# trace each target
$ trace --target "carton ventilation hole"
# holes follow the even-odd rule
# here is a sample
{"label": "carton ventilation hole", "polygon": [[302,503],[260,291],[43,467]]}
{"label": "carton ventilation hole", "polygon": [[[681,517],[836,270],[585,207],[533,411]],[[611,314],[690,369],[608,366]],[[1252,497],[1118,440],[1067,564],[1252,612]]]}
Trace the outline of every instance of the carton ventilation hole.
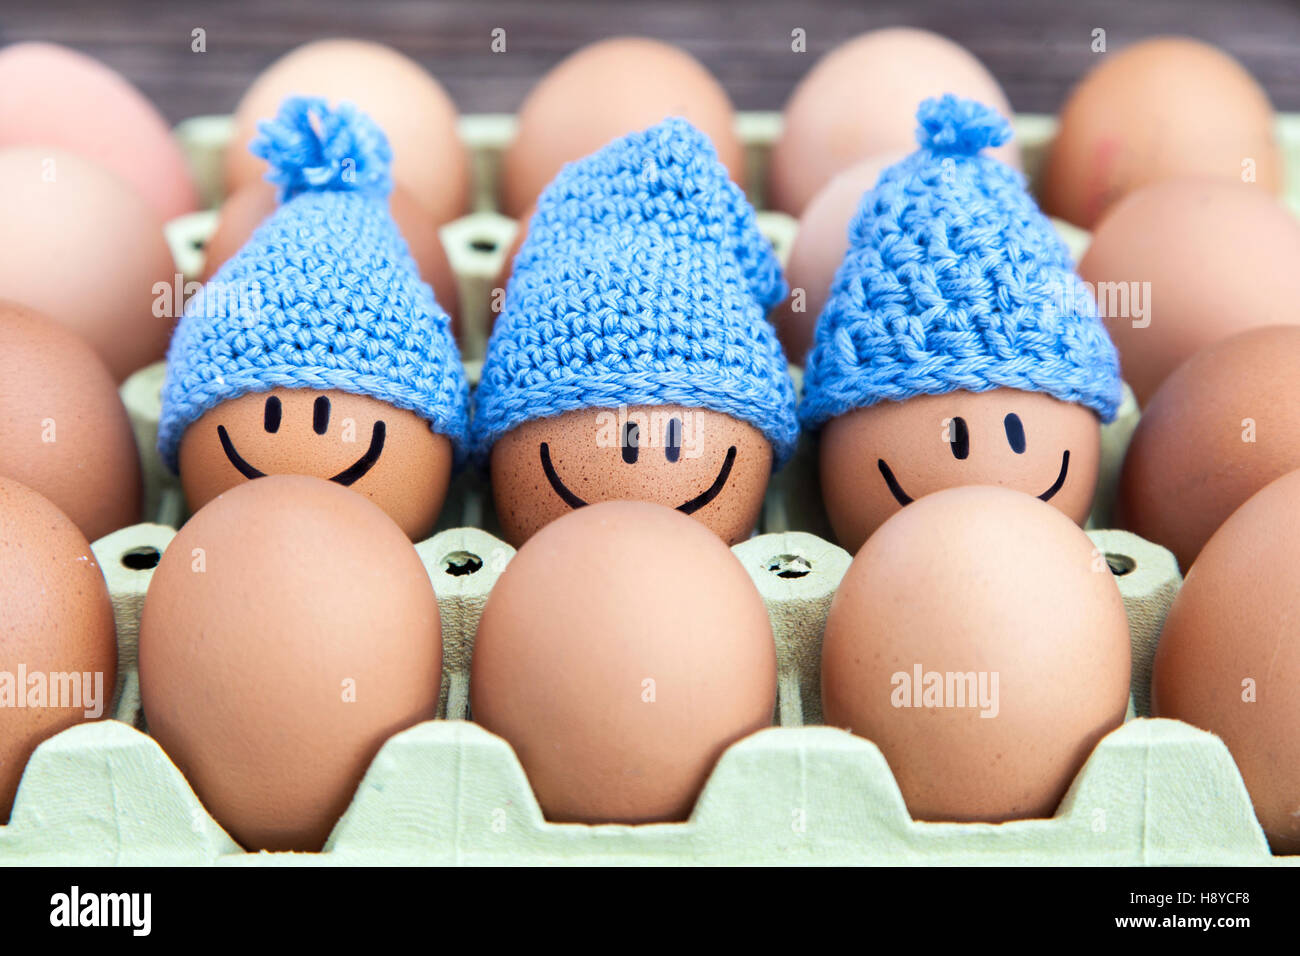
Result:
{"label": "carton ventilation hole", "polygon": [[477,555],[464,551],[457,551],[445,555],[442,560],[442,566],[445,573],[452,576],[462,576],[475,573],[482,568],[482,559]]}
{"label": "carton ventilation hole", "polygon": [[1125,555],[1107,552],[1106,555],[1106,561],[1113,575],[1118,577],[1127,575],[1135,569],[1136,563],[1132,558]]}
{"label": "carton ventilation hole", "polygon": [[802,578],[811,572],[813,566],[804,556],[789,554],[784,554],[767,559],[767,570],[779,577],[789,579]]}
{"label": "carton ventilation hole", "polygon": [[480,237],[472,240],[469,246],[477,252],[488,253],[495,252],[498,246],[497,242],[489,238],[484,238]]}
{"label": "carton ventilation hole", "polygon": [[142,546],[127,551],[121,557],[121,564],[131,570],[141,571],[154,569],[158,565],[161,558],[161,553],[157,548],[150,546]]}

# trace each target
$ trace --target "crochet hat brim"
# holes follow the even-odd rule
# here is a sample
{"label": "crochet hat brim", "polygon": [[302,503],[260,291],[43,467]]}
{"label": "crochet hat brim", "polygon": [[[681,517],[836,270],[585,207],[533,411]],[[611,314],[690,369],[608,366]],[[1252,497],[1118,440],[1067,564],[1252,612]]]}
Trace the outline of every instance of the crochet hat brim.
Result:
{"label": "crochet hat brim", "polygon": [[[494,427],[476,432],[473,438],[473,458],[479,465],[486,465],[492,448],[498,439],[524,423],[577,411],[626,407],[672,405],[718,412],[751,425],[764,435],[773,448],[773,469],[779,469],[793,453],[798,437],[798,423],[794,411],[794,395],[785,403],[775,402],[763,407],[746,397],[742,382],[729,390],[724,382],[714,382],[711,388],[694,387],[688,379],[665,380],[652,374],[624,378],[603,400],[593,392],[589,378],[579,373],[561,373],[557,377],[535,387],[519,386],[511,392],[522,405],[512,414],[500,416]],[[496,410],[488,407],[487,414]]]}
{"label": "crochet hat brim", "polygon": [[932,316],[914,316],[898,305],[885,306],[870,315],[851,311],[857,294],[843,294],[830,307],[840,311],[822,332],[807,371],[799,416],[803,428],[815,431],[832,418],[885,401],[900,402],[918,395],[936,395],[959,391],[982,392],[1002,388],[1045,393],[1063,401],[1091,408],[1103,423],[1114,420],[1123,395],[1118,355],[1079,279],[1067,274],[1087,308],[1058,317],[1041,311],[1030,314],[991,314],[972,324],[961,314],[950,321]]}
{"label": "crochet hat brim", "polygon": [[[186,431],[205,414],[227,402],[249,394],[267,392],[279,387],[343,392],[382,401],[395,408],[412,412],[424,419],[434,433],[444,435],[451,441],[455,457],[453,467],[460,468],[468,462],[469,438],[464,416],[455,414],[453,406],[447,406],[447,414],[431,417],[427,414],[430,403],[427,395],[378,376],[357,374],[349,370],[290,365],[265,366],[254,372],[236,373],[217,382],[205,383],[188,390],[187,418],[165,417],[160,421],[158,445],[165,466],[175,473],[179,472],[179,445]],[[459,386],[461,408],[468,402],[467,387],[462,380]]]}

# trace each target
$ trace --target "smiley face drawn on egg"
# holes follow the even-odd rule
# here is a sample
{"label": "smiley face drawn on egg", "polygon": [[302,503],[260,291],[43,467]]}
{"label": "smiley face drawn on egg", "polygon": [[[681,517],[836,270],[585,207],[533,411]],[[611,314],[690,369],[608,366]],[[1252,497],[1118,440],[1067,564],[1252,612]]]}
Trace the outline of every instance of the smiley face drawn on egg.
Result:
{"label": "smiley face drawn on egg", "polygon": [[179,447],[179,471],[187,502],[192,512],[238,483],[272,474],[304,474],[327,479],[361,493],[383,508],[414,541],[424,537],[432,528],[446,496],[453,456],[450,439],[433,431],[422,417],[371,397],[336,391],[278,388],[267,392],[247,394],[212,408],[187,429]]}
{"label": "smiley face drawn on egg", "polygon": [[[345,469],[328,479],[346,486],[353,484],[371,470],[382,454],[386,436],[386,423],[382,420],[375,420],[371,426],[371,436],[368,448],[362,456]],[[230,462],[241,474],[250,479],[264,477],[266,473],[252,465],[239,454],[225,426],[218,423],[217,433],[223,451]],[[330,398],[325,395],[318,395],[313,402],[313,431],[319,435],[325,435],[328,429],[332,406]],[[283,402],[277,395],[267,396],[264,409],[264,429],[269,433],[277,433],[282,420]]]}
{"label": "smiley face drawn on egg", "polygon": [[[954,458],[964,461],[969,455],[969,427],[963,417],[955,416],[950,419],[950,442]],[[1026,450],[1026,441],[1023,424],[1018,414],[1011,412],[1004,417],[1003,424],[1009,445],[1016,454],[1023,454]],[[901,506],[910,504],[914,499],[903,490],[885,460],[881,458],[877,460],[877,465],[889,489]],[[1056,479],[1048,489],[1036,497],[1046,502],[1051,500],[1064,484],[1068,476],[1070,452],[1067,448],[1062,452],[1061,467]]]}
{"label": "smiley face drawn on egg", "polygon": [[496,442],[489,461],[497,514],[508,541],[518,546],[551,521],[572,510],[604,500],[645,500],[665,505],[700,520],[731,545],[750,535],[756,523],[772,466],[772,447],[757,428],[716,411],[678,406],[636,406],[613,409],[588,409],[521,424]]}
{"label": "smiley face drawn on egg", "polygon": [[921,496],[946,488],[963,485],[996,485],[1021,491],[1046,501],[1081,524],[1087,519],[1096,487],[1100,456],[1100,422],[1093,410],[1043,394],[1010,389],[997,389],[979,393],[961,391],[915,397],[902,402],[882,402],[833,419],[823,430],[821,444],[821,484],[827,512],[839,543],[853,553],[892,514]]}

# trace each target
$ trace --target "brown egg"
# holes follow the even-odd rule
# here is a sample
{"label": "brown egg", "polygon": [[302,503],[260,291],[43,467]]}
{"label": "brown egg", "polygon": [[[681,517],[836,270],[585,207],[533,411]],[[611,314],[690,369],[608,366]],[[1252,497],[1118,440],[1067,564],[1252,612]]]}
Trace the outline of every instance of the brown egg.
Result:
{"label": "brown egg", "polygon": [[70,330],[26,307],[0,301],[0,449],[0,473],[37,491],[61,509],[90,541],[140,520],[142,500],[141,465],[131,424],[112,377],[92,347]]}
{"label": "brown egg", "polygon": [[1164,624],[1154,662],[1152,696],[1154,715],[1182,720],[1222,737],[1238,766],[1270,844],[1276,853],[1300,853],[1300,634],[1293,623],[1300,618],[1300,471],[1293,471],[1268,485],[1243,504],[1211,537],[1189,572]]}
{"label": "brown egg", "polygon": [[0,249],[0,298],[21,302],[65,324],[91,343],[118,382],[163,356],[176,318],[171,312],[175,266],[157,213],[128,185],[113,174],[69,152],[43,147],[0,149]]}
{"label": "brown egg", "polygon": [[884,401],[831,420],[821,432],[820,475],[824,502],[839,544],[854,553],[883,522],[913,500],[945,488],[972,484],[1001,486],[1037,496],[1082,526],[1090,511],[1098,477],[1100,458],[1100,420],[1090,408],[1063,402],[1046,394],[1004,388],[978,393],[959,391],[938,395],[920,395],[902,402]]}
{"label": "brown egg", "polygon": [[[772,207],[799,217],[812,198],[839,172],[868,157],[893,151],[916,149],[917,108],[924,99],[950,93],[977,100],[1012,118],[1012,110],[996,79],[970,52],[937,33],[911,28],[889,28],[869,32],[841,44],[820,59],[793,91],[783,110],[784,129],[771,154],[767,185]],[[1012,142],[988,151],[988,155],[1019,167],[1019,148]]]}
{"label": "brown egg", "polygon": [[753,426],[716,411],[678,406],[634,406],[623,409],[589,409],[526,422],[500,438],[491,451],[490,470],[496,510],[507,540],[518,547],[545,525],[583,505],[620,498],[650,501],[692,516],[731,545],[750,536],[757,522],[772,467],[772,449],[766,438]]}
{"label": "brown egg", "polygon": [[1175,178],[1211,178],[1240,185],[1248,181],[1255,190],[1278,195],[1282,184],[1282,162],[1273,132],[1274,114],[1265,91],[1235,59],[1213,46],[1191,38],[1168,36],[1148,39],[1117,52],[1097,56],[1098,63],[1075,88],[1060,115],[1060,124],[1042,175],[1041,190],[1045,211],[1084,228],[1092,228],[1106,209],[1141,185]]}
{"label": "brown egg", "polygon": [[385,133],[393,151],[393,175],[428,212],[439,226],[465,213],[468,203],[470,175],[469,158],[457,131],[457,109],[439,82],[417,63],[387,46],[359,40],[325,39],[302,45],[287,53],[261,73],[241,99],[235,111],[235,134],[225,154],[225,178],[227,194],[264,177],[267,163],[249,153],[247,147],[257,131],[257,123],[275,117],[284,98],[295,95],[321,96],[331,103],[350,102],[365,112]]}
{"label": "brown egg", "polygon": [[0,825],[7,823],[22,773],[32,752],[42,741],[82,721],[108,716],[115,688],[117,657],[113,610],[103,576],[86,539],[69,518],[43,496],[12,479],[0,475]]}
{"label": "brown egg", "polygon": [[1300,222],[1261,187],[1202,181],[1170,181],[1144,187],[1117,204],[1101,222],[1079,267],[1080,276],[1095,290],[1098,305],[1120,355],[1124,375],[1142,406],[1148,402],[1165,377],[1199,349],[1237,332],[1262,325],[1300,323],[1300,313],[1293,306],[1300,298]]}
{"label": "brown egg", "polygon": [[570,55],[542,78],[519,107],[517,134],[502,158],[501,187],[503,213],[516,218],[530,206],[565,163],[585,157],[622,135],[647,128],[670,116],[684,117],[710,138],[733,180],[744,186],[744,151],[734,131],[734,111],[727,93],[706,68],[685,51],[657,40],[621,36],[591,44]]}
{"label": "brown egg", "polygon": [[813,341],[815,325],[829,295],[835,274],[848,249],[848,230],[864,195],[875,187],[883,170],[905,158],[909,151],[896,150],[870,157],[839,173],[817,193],[800,218],[798,228],[785,270],[791,293],[774,311],[772,320],[785,351],[792,362],[801,365]]}
{"label": "brown egg", "polygon": [[318,392],[307,389],[276,388],[269,391],[246,394],[209,410],[188,428],[181,439],[178,459],[181,482],[190,510],[197,511],[218,495],[250,479],[275,474],[312,475],[359,492],[381,508],[415,541],[428,536],[444,503],[454,459],[450,439],[431,430],[428,422],[413,412],[394,407],[372,397],[333,390]]}
{"label": "brown egg", "polygon": [[1130,642],[1123,601],[1105,560],[1082,531],[1052,507],[1008,489],[975,486],[949,489],[924,498],[887,521],[856,555],[832,602],[826,626],[822,658],[822,693],[826,722],[872,740],[885,755],[913,818],[930,821],[999,821],[1051,816],[1097,742],[1123,722],[1129,697]]}
{"label": "brown egg", "polygon": [[1120,478],[1115,517],[1118,524],[1170,549],[1185,571],[1217,528],[1247,499],[1277,477],[1300,467],[1300,327],[1276,326],[1247,331],[1199,352],[1166,380],[1143,413],[1127,451]]}
{"label": "brown egg", "polygon": [[191,517],[162,556],[146,595],[139,637],[140,691],[150,732],[184,774],[209,813],[248,850],[320,850],[381,745],[395,733],[434,716],[440,690],[441,636],[438,604],[425,568],[401,530],[372,504],[332,483],[309,477],[281,475],[237,486]]}
{"label": "brown egg", "polygon": [[609,502],[578,510],[549,525],[518,552],[492,590],[477,631],[471,678],[471,703],[474,720],[512,744],[547,819],[561,823],[684,821],[722,752],[734,742],[771,724],[775,704],[776,662],[772,631],[762,600],[744,568],[717,537],[671,509],[642,502]]}
{"label": "brown egg", "polygon": [[[433,287],[437,301],[452,319],[453,335],[459,335],[459,300],[456,276],[448,259],[436,226],[426,210],[400,185],[395,187],[390,198],[390,210],[400,233],[407,242],[422,279]],[[217,227],[206,243],[203,278],[204,283],[248,241],[257,227],[278,209],[275,187],[264,181],[243,186],[223,204]]]}
{"label": "brown egg", "polygon": [[194,211],[200,204],[187,162],[164,117],[130,82],[109,67],[73,49],[47,43],[15,43],[0,50],[0,147],[27,146],[59,147],[102,165],[130,184],[150,204],[159,218],[166,220]]}

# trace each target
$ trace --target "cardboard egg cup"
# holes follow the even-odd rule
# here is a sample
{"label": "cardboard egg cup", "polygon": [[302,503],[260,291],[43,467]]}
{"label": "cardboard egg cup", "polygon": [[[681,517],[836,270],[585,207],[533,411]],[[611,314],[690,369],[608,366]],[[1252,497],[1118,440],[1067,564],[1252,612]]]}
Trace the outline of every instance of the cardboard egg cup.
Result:
{"label": "cardboard egg cup", "polygon": [[[42,743],[28,763],[8,826],[0,828],[0,864],[326,865],[331,864],[1265,864],[1300,865],[1300,857],[1272,857],[1238,770],[1220,739],[1181,722],[1147,717],[1151,665],[1161,626],[1182,581],[1171,553],[1128,532],[1105,530],[1120,464],[1139,414],[1129,390],[1117,421],[1103,428],[1102,475],[1088,534],[1114,573],[1128,613],[1133,652],[1130,719],[1098,744],[1052,818],[994,824],[918,823],[911,819],[886,760],[874,743],[821,723],[819,656],[826,614],[851,555],[833,544],[819,498],[815,452],[808,439],[770,486],[757,535],[731,549],[752,576],[770,614],[778,657],[777,725],[740,741],[724,753],[685,824],[589,825],[546,823],[510,745],[468,720],[469,669],[477,625],[488,595],[515,550],[498,538],[490,492],[476,473],[456,477],[434,536],[416,545],[440,602],[444,648],[443,685],[437,718],[396,734],[381,748],[321,853],[247,853],[211,818],[174,764],[145,731],[137,669],[138,624],[152,572],[186,514],[180,488],[155,453],[162,364],[137,371],[121,388],[145,463],[147,523],[119,530],[93,543],[112,598],[119,641],[119,675],[112,720],[79,724]],[[460,129],[474,159],[473,212],[443,228],[442,237],[459,282],[463,353],[473,385],[487,340],[493,285],[517,225],[496,212],[493,187],[502,150],[513,134],[512,116],[466,115]],[[197,117],[176,128],[209,205],[221,199],[221,153],[233,132],[230,117]],[[196,280],[217,213],[204,210],[167,225],[179,272]],[[737,117],[757,209],[769,147],[780,131],[779,113],[742,113]],[[1015,120],[1026,171],[1033,178],[1055,127],[1051,116],[1021,115]],[[761,210],[758,222],[784,262],[798,224],[785,214]],[[1300,188],[1300,115],[1279,118],[1290,183]],[[1077,259],[1088,243],[1088,233],[1056,223]],[[1292,189],[1290,205],[1300,213],[1300,189]]]}

